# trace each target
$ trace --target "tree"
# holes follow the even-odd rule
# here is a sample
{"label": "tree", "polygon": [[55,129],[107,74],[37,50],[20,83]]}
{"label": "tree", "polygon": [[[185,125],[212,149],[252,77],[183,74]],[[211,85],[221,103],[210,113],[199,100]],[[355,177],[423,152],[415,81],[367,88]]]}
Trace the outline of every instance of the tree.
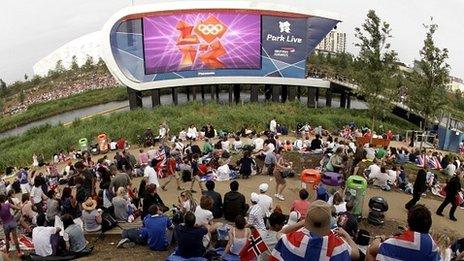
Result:
{"label": "tree", "polygon": [[372,9],[367,13],[367,18],[361,28],[355,28],[355,35],[359,41],[356,45],[360,50],[356,63],[359,69],[354,75],[356,81],[358,85],[357,91],[359,95],[363,96],[367,103],[372,121],[370,130],[374,131],[376,118],[385,116],[386,113],[391,111],[393,107],[393,102],[398,98],[397,94],[397,53],[391,49],[391,45],[388,41],[391,37],[391,30],[390,26],[386,21],[382,21]]}
{"label": "tree", "polygon": [[0,98],[0,116],[3,115],[4,103],[4,99],[2,98]]}
{"label": "tree", "polygon": [[90,70],[92,69],[94,64],[93,59],[91,56],[87,55],[86,61],[85,62],[83,66],[81,67],[86,71]]}
{"label": "tree", "polygon": [[24,74],[24,80],[27,81],[29,77],[27,74]]}
{"label": "tree", "polygon": [[25,99],[25,95],[24,90],[21,90],[18,97],[18,100],[21,104],[24,103]]}
{"label": "tree", "polygon": [[449,66],[446,62],[448,55],[448,50],[445,48],[441,49],[436,46],[433,37],[439,25],[433,23],[433,18],[431,18],[431,24],[423,26],[427,31],[426,36],[424,41],[424,45],[420,51],[420,60],[416,62],[416,69],[408,76],[408,90],[409,96],[407,104],[411,109],[423,117],[423,128],[425,131],[429,123],[435,119],[441,113],[448,102],[447,95],[448,90],[447,83],[449,83]]}
{"label": "tree", "polygon": [[1,79],[0,80],[0,87],[1,95],[2,97],[6,97],[8,95],[8,91],[6,83]]}
{"label": "tree", "polygon": [[72,57],[71,65],[71,69],[74,71],[78,69],[79,69],[79,67],[77,62],[77,58],[74,54]]}

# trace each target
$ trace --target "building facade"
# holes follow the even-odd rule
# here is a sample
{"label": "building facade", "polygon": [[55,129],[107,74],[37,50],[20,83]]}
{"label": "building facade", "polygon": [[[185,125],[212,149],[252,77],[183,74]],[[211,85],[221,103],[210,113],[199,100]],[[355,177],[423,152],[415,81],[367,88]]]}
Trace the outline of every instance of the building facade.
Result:
{"label": "building facade", "polygon": [[319,43],[321,44],[317,45],[316,50],[325,52],[334,53],[344,53],[346,49],[346,33],[335,30],[333,30]]}

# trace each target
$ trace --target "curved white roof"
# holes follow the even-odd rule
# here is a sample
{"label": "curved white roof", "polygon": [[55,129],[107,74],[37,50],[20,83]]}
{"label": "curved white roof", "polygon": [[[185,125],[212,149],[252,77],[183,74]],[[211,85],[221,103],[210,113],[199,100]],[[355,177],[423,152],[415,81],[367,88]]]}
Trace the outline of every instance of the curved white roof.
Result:
{"label": "curved white roof", "polygon": [[102,35],[101,31],[97,31],[80,37],[69,42],[54,51],[36,63],[33,67],[33,71],[35,75],[46,76],[50,70],[54,70],[58,61],[61,60],[62,64],[65,69],[69,69],[71,66],[73,56],[76,56],[77,63],[79,66],[83,65],[86,61],[88,57],[92,58],[94,62],[97,62],[101,56],[101,39]]}
{"label": "curved white roof", "polygon": [[327,87],[326,85],[314,80],[271,77],[204,77],[168,80],[148,82],[141,82],[126,74],[119,67],[112,52],[111,41],[111,33],[115,25],[122,20],[142,17],[149,13],[183,10],[209,10],[213,9],[224,10],[228,9],[235,10],[265,11],[286,14],[296,14],[317,17],[328,18],[333,20],[340,21],[341,19],[339,15],[334,13],[310,9],[308,5],[300,2],[288,1],[284,3],[267,2],[251,0],[205,1],[183,1],[161,0],[153,4],[143,5],[138,5],[125,8],[116,13],[107,21],[102,30],[102,54],[106,64],[113,76],[123,84],[131,88],[138,90],[144,90],[176,86],[204,84],[215,84],[222,83],[226,84],[249,83],[272,84],[280,84]]}

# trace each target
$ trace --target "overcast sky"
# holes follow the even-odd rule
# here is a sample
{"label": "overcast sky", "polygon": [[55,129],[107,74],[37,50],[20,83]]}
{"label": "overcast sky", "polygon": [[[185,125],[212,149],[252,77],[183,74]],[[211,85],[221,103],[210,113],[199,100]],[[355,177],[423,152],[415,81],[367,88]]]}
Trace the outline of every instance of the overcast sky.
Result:
{"label": "overcast sky", "polygon": [[[0,0],[0,31],[2,36],[0,43],[0,77],[9,82],[22,79],[24,74],[32,74],[32,65],[54,50],[66,43],[82,35],[99,30],[110,16],[118,10],[131,4],[131,0]],[[436,35],[437,46],[449,48],[450,57],[448,61],[452,69],[452,75],[464,78],[464,52],[462,46],[464,42],[464,19],[462,19],[464,7],[464,0],[448,0],[444,1],[430,0],[410,0],[406,1],[378,0],[263,0],[275,2],[297,2],[306,4],[310,9],[318,9],[335,12],[341,15],[343,21],[338,28],[348,34],[347,50],[356,54],[354,31],[354,27],[361,25],[369,9],[374,9],[382,19],[386,20],[391,24],[393,37],[392,46],[399,54],[401,61],[409,65],[415,58],[419,58],[418,52],[422,45],[425,34],[422,24],[429,21],[429,17],[433,16],[435,21],[439,26],[439,30]],[[135,4],[155,3],[155,0],[134,0]]]}

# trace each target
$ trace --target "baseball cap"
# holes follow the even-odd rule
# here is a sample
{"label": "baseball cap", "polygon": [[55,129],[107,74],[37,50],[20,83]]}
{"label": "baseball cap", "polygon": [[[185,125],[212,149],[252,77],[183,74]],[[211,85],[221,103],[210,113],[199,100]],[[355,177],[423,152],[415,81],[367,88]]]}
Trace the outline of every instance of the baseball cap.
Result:
{"label": "baseball cap", "polygon": [[257,203],[259,201],[259,197],[257,193],[253,192],[252,194],[251,192],[251,196],[250,198],[252,202]]}
{"label": "baseball cap", "polygon": [[308,230],[320,236],[326,236],[330,231],[331,207],[329,204],[321,200],[317,200],[310,204],[307,212],[305,226]]}
{"label": "baseball cap", "polygon": [[259,190],[262,192],[267,192],[267,191],[269,187],[270,186],[266,183],[263,183],[259,185]]}

